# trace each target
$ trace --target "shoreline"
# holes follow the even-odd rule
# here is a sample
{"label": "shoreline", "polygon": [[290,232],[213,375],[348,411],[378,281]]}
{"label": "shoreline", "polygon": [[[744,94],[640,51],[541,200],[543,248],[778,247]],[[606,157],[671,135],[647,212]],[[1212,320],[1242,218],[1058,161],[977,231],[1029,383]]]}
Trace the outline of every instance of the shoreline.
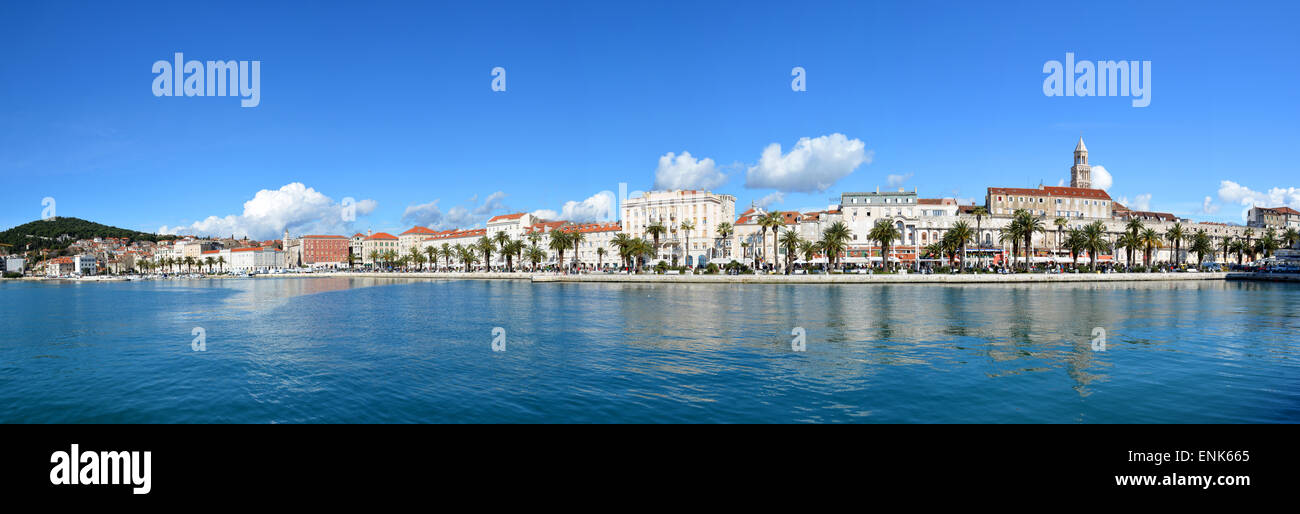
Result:
{"label": "shoreline", "polygon": [[[644,274],[640,275],[602,274],[563,275],[547,273],[513,272],[437,273],[432,272],[388,273],[315,272],[253,275],[253,279],[331,277],[424,280],[514,280],[538,283],[631,283],[752,284],[981,284],[1050,283],[1149,282],[1228,280],[1235,281],[1300,282],[1300,275],[1290,274],[1241,272],[1166,273],[1144,273],[1012,274],[1008,275],[988,274],[890,274],[870,275],[848,274],[782,275],[674,275]],[[21,281],[78,283],[127,282],[126,278],[77,279],[41,277],[23,277]],[[235,279],[244,277],[213,275],[199,279]]]}
{"label": "shoreline", "polygon": [[[343,273],[320,272],[309,274],[287,276],[316,276],[378,278],[398,278],[430,280],[527,280],[536,283],[676,283],[759,284],[949,284],[1059,283],[1226,280],[1228,273],[1155,273],[1077,274],[1023,274],[1001,275],[992,274],[894,275],[823,274],[809,275],[608,275],[597,274],[571,275],[496,272],[488,273]],[[257,277],[283,277],[287,275],[260,275]]]}

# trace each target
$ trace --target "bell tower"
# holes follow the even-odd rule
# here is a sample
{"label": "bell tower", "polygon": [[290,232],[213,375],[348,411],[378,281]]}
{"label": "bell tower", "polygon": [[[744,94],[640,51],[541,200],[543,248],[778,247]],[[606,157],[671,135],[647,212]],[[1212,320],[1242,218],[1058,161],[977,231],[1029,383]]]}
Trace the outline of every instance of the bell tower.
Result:
{"label": "bell tower", "polygon": [[1078,188],[1090,188],[1090,166],[1088,163],[1088,152],[1081,136],[1074,151],[1074,163],[1071,168],[1071,177],[1070,186]]}

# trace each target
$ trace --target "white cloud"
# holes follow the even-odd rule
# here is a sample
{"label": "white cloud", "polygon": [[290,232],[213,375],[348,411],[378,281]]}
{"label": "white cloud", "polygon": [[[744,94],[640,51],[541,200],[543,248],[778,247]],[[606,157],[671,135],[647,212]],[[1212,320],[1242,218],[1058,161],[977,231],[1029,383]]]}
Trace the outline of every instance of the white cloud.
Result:
{"label": "white cloud", "polygon": [[1283,188],[1279,187],[1274,187],[1265,192],[1258,192],[1230,180],[1222,180],[1218,192],[1219,199],[1224,203],[1237,204],[1243,207],[1241,217],[1245,220],[1250,208],[1254,206],[1271,207],[1285,206],[1300,209],[1300,188],[1292,187]]}
{"label": "white cloud", "polygon": [[1096,165],[1091,166],[1090,176],[1091,180],[1091,187],[1095,189],[1109,190],[1113,184],[1113,177],[1104,166]]}
{"label": "white cloud", "polygon": [[771,205],[783,202],[785,197],[784,193],[777,191],[767,195],[755,202],[755,206],[765,209]]}
{"label": "white cloud", "polygon": [[1062,187],[1066,186],[1066,183],[1064,179],[1059,179],[1057,185],[1058,187]]}
{"label": "white cloud", "polygon": [[609,221],[616,218],[615,213],[616,195],[612,192],[607,190],[597,193],[582,201],[568,201],[562,207],[560,212],[548,209],[541,209],[531,212],[534,216],[549,220],[564,220],[578,222]]}
{"label": "white cloud", "polygon": [[1205,195],[1201,210],[1201,214],[1215,214],[1220,210],[1220,206],[1213,204],[1212,197]]}
{"label": "white cloud", "polygon": [[848,138],[842,134],[836,133],[815,138],[804,137],[798,141],[789,153],[782,154],[780,143],[772,143],[765,148],[757,165],[748,169],[745,186],[749,188],[769,188],[785,192],[822,192],[828,189],[837,181],[852,173],[860,164],[871,163],[873,152],[865,150],[865,145],[861,140]]}
{"label": "white cloud", "polygon": [[1131,204],[1124,202],[1123,203],[1132,210],[1143,211],[1151,211],[1151,206],[1150,202],[1153,195],[1148,193],[1146,194],[1140,194],[1135,197]]}
{"label": "white cloud", "polygon": [[407,206],[402,215],[402,221],[409,224],[428,227],[438,224],[444,218],[438,206],[439,200],[435,200],[429,203]]}
{"label": "white cloud", "polygon": [[892,187],[898,186],[904,183],[914,175],[911,173],[907,173],[905,174],[889,174],[887,177],[887,184]]}
{"label": "white cloud", "polygon": [[[163,226],[158,229],[159,234],[189,234],[203,236],[223,236],[248,237],[256,239],[269,239],[281,237],[284,230],[288,229],[292,235],[313,234],[346,234],[352,231],[353,220],[345,220],[346,209],[342,204],[321,193],[298,182],[287,184],[277,190],[259,190],[250,201],[243,203],[243,212],[237,215],[211,216],[188,225]],[[378,206],[374,200],[366,199],[355,203],[355,215],[362,216],[370,214]]]}
{"label": "white cloud", "polygon": [[[488,196],[482,205],[474,209],[474,214],[481,215],[486,215],[498,211],[505,210],[508,208],[502,203],[502,199],[508,195],[501,191],[497,191]],[[474,198],[478,198],[476,194]]]}
{"label": "white cloud", "polygon": [[[440,198],[427,203],[407,206],[403,213],[401,222],[411,225],[417,225],[440,230],[471,228],[483,225],[490,216],[496,213],[508,210],[502,201],[507,195],[500,190],[487,196],[481,205],[475,206],[472,210],[462,206],[454,206],[444,214],[439,207]],[[471,202],[478,198],[477,194],[471,197]]]}
{"label": "white cloud", "polygon": [[717,167],[714,161],[710,158],[696,159],[688,152],[684,151],[679,155],[670,152],[660,157],[655,173],[654,188],[662,190],[689,189],[712,189],[723,185],[727,178]]}

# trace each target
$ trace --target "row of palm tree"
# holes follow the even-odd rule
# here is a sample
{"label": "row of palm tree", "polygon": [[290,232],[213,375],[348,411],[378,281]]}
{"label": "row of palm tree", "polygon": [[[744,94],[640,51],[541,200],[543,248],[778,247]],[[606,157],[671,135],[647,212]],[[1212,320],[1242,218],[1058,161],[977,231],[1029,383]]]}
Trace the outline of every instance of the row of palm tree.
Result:
{"label": "row of palm tree", "polygon": [[164,257],[156,261],[138,260],[135,265],[142,271],[150,271],[161,270],[174,272],[183,270],[191,271],[197,268],[201,271],[206,267],[209,272],[223,270],[226,263],[224,256],[212,257],[202,257],[198,258],[190,256],[180,258]]}

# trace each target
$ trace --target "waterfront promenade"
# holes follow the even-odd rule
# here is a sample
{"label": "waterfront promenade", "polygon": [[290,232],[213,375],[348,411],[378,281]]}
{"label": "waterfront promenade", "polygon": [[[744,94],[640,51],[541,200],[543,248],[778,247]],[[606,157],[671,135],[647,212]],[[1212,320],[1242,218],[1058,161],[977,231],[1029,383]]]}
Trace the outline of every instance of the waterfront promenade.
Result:
{"label": "waterfront promenade", "polygon": [[580,274],[568,275],[518,272],[512,273],[493,272],[485,273],[339,273],[325,272],[306,275],[264,275],[264,277],[308,276],[323,276],[441,280],[529,280],[533,282],[614,283],[698,283],[743,284],[756,283],[785,284],[872,284],[914,283],[955,284],[999,283],[1115,282],[1129,282],[1225,280],[1227,273],[1118,273],[1038,274],[887,274],[742,275],[596,274]]}

